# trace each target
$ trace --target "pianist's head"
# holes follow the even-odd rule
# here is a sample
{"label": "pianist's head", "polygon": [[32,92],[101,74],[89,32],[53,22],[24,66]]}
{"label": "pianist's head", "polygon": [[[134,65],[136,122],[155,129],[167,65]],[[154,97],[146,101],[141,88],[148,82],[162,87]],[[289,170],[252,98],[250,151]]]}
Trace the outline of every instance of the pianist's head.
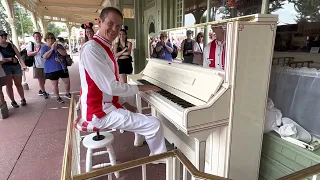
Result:
{"label": "pianist's head", "polygon": [[212,26],[212,30],[215,34],[217,40],[219,41],[223,41],[225,37],[224,36],[225,32],[223,27],[221,26]]}
{"label": "pianist's head", "polygon": [[121,27],[122,27],[123,17],[122,13],[117,8],[111,7],[105,7],[101,12],[99,18],[98,16],[99,30],[99,35],[106,39],[110,42],[113,42],[114,40],[119,34]]}

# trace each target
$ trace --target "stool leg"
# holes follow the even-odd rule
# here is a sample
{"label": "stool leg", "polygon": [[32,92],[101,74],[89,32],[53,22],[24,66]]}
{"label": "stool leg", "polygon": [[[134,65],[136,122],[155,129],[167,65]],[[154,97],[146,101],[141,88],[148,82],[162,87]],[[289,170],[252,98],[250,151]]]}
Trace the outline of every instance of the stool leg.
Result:
{"label": "stool leg", "polygon": [[[108,144],[107,149],[109,156],[110,162],[112,166],[115,165],[116,165],[116,156],[113,148],[110,144],[109,146]],[[120,176],[119,172],[116,172],[114,173],[116,178],[119,178]]]}
{"label": "stool leg", "polygon": [[86,172],[90,172],[92,169],[92,153],[93,155],[92,149],[87,148],[89,149],[87,149],[86,158]]}

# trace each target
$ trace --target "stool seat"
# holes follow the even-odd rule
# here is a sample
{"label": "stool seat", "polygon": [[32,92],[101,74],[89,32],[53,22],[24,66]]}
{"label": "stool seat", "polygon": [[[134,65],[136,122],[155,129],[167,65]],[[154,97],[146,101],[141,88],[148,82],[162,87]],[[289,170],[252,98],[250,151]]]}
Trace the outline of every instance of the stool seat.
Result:
{"label": "stool seat", "polygon": [[[82,142],[85,147],[87,148],[86,159],[86,172],[90,172],[93,169],[116,165],[116,157],[112,144],[114,137],[111,133],[107,132],[100,132],[100,129],[91,125],[81,117],[79,117],[75,120],[74,124],[75,128],[81,131],[88,132],[95,132],[85,136]],[[111,162],[98,164],[93,166],[92,163],[92,157],[94,156],[98,156],[103,155],[108,153],[110,161]],[[94,153],[93,151],[101,148],[105,148],[107,150],[105,151],[99,151]],[[117,179],[120,177],[119,171],[114,173]],[[111,174],[109,174],[108,177],[111,178]]]}
{"label": "stool seat", "polygon": [[92,133],[84,137],[83,141],[83,145],[87,148],[94,149],[103,148],[112,143],[114,139],[114,137],[111,133],[107,132],[99,132],[101,133],[99,134],[104,136],[104,139],[97,141],[93,140],[93,136],[94,137],[98,135],[96,133]]}

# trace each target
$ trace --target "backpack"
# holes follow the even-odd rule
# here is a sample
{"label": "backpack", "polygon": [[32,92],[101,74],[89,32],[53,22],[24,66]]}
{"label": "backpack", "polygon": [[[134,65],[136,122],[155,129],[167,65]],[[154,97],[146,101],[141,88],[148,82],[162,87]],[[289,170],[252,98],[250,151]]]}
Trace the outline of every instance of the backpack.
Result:
{"label": "backpack", "polygon": [[[20,54],[24,60],[26,66],[28,67],[32,67],[34,65],[35,61],[35,60],[34,56],[29,56],[28,57],[27,52],[26,48],[24,49],[20,52]],[[32,41],[31,44],[32,51],[34,51],[34,44]]]}
{"label": "backpack", "polygon": [[174,43],[173,46],[173,52],[171,53],[172,57],[172,59],[175,59],[177,57],[178,53],[178,49],[176,45]]}

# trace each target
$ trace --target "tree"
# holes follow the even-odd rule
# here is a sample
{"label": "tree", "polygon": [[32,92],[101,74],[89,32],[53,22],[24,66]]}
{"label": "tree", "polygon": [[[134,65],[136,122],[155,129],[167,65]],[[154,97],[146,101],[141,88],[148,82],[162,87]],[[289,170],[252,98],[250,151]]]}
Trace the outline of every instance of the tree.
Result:
{"label": "tree", "polygon": [[5,20],[9,17],[5,14],[5,10],[2,4],[1,3],[0,1],[0,28],[1,30],[5,30],[8,34],[11,34],[11,29],[9,23]]}
{"label": "tree", "polygon": [[299,22],[319,22],[320,20],[320,3],[319,1],[309,0],[292,0],[293,4],[294,2],[296,12],[298,13],[296,21]]}
{"label": "tree", "polygon": [[31,18],[31,14],[23,8],[18,4],[15,1],[14,5],[15,23],[16,28],[17,32],[17,35],[21,37],[22,35],[26,34],[31,35],[33,32],[33,24]]}
{"label": "tree", "polygon": [[64,29],[60,27],[56,26],[57,25],[53,23],[49,23],[47,28],[48,32],[50,32],[54,34],[56,38],[58,35],[59,37],[59,35],[63,30],[64,32]]}

